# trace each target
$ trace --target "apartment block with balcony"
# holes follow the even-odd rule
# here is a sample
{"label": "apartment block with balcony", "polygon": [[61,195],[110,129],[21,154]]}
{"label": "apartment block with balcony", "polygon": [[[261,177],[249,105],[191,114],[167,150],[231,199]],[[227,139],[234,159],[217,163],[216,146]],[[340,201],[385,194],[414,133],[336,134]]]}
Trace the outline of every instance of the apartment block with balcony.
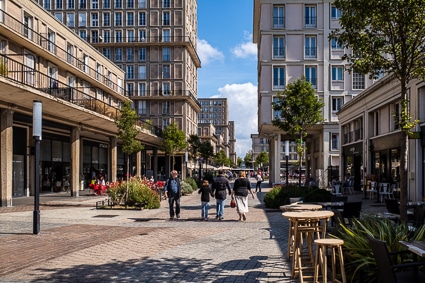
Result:
{"label": "apartment block with balcony", "polygon": [[[2,182],[0,186],[1,206],[11,206],[13,198],[33,195],[35,191],[35,164],[34,141],[32,136],[33,102],[42,104],[42,134],[40,143],[39,182],[40,193],[68,190],[71,196],[78,196],[79,192],[92,177],[92,173],[103,174],[108,181],[116,181],[124,172],[124,158],[120,143],[116,138],[117,128],[114,121],[120,113],[120,108],[125,101],[131,101],[125,94],[123,86],[125,75],[123,71],[59,21],[34,1],[17,1],[0,1],[0,86],[2,90],[0,97],[1,147],[0,178]],[[152,131],[140,123],[140,133],[137,138],[148,146],[157,146],[161,140],[158,136],[159,131]]]}
{"label": "apartment block with balcony", "polygon": [[318,1],[254,0],[253,42],[257,44],[258,52],[258,129],[260,137],[274,137],[269,139],[270,161],[270,183],[278,182],[280,169],[283,163],[281,141],[295,139],[271,124],[276,115],[271,106],[276,97],[277,93],[283,91],[286,85],[303,76],[311,83],[318,97],[324,101],[325,105],[322,111],[324,122],[316,125],[309,130],[305,143],[307,174],[311,174],[320,184],[327,184],[330,172],[339,172],[340,156],[340,136],[337,113],[344,104],[373,83],[368,77],[354,72],[350,73],[346,71],[345,64],[340,58],[345,52],[336,39],[328,39],[329,34],[335,29],[339,27],[339,19],[340,13],[336,7],[332,5],[332,1]]}
{"label": "apartment block with balcony", "polygon": [[[84,0],[70,1],[38,0],[42,5],[72,30],[125,71],[125,79],[123,87],[133,101],[134,108],[142,120],[147,121],[158,128],[163,129],[173,122],[188,136],[197,133],[197,114],[200,110],[197,94],[197,70],[202,66],[196,51],[197,27],[197,0],[174,1],[170,0],[118,0],[88,1]],[[169,169],[162,153],[158,152],[158,163],[156,167],[165,174]],[[184,169],[184,153],[176,155],[176,168],[179,172]],[[148,154],[152,156],[157,154]]]}

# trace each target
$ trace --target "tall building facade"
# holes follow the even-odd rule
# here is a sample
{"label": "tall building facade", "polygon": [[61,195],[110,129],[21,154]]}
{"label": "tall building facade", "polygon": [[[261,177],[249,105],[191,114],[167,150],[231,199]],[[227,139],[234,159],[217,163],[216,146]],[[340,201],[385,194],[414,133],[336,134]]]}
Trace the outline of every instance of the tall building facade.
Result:
{"label": "tall building facade", "polygon": [[343,104],[349,101],[355,96],[374,82],[367,77],[356,72],[348,73],[341,58],[345,51],[335,38],[329,39],[330,32],[339,27],[340,11],[329,1],[254,0],[253,40],[258,46],[258,115],[259,135],[268,138],[270,147],[270,182],[277,182],[279,178],[279,172],[284,162],[281,141],[294,139],[272,124],[272,120],[279,114],[272,109],[272,103],[276,98],[277,93],[283,91],[286,85],[303,76],[311,83],[318,97],[324,101],[325,105],[322,111],[324,121],[310,129],[305,142],[305,150],[306,154],[303,162],[307,170],[307,174],[311,174],[321,186],[327,184],[330,172],[339,172],[339,164],[340,136],[337,113]]}
{"label": "tall building facade", "polygon": [[[68,27],[93,46],[125,71],[125,81],[122,85],[134,103],[134,108],[142,120],[162,129],[174,122],[187,136],[197,133],[197,113],[201,110],[197,98],[197,70],[202,66],[196,51],[197,29],[197,0],[191,0],[117,0],[67,1],[39,0],[40,4]],[[177,167],[184,163],[184,154],[177,154]],[[159,157],[159,166],[162,172],[166,163],[164,157]],[[179,172],[183,167],[176,168]]]}
{"label": "tall building facade", "polygon": [[215,134],[221,136],[223,141],[219,146],[221,147],[215,151],[217,152],[222,149],[225,153],[227,157],[231,158],[235,163],[236,159],[235,144],[236,143],[234,123],[233,121],[229,121],[229,107],[228,103],[227,98],[200,98],[199,102],[201,106],[201,111],[198,115],[198,123],[203,124],[210,124],[214,125],[215,129]]}
{"label": "tall building facade", "polygon": [[[13,198],[33,195],[37,186],[41,192],[51,192],[65,189],[70,190],[72,196],[78,196],[80,189],[86,187],[94,171],[104,174],[107,181],[115,181],[124,174],[125,159],[120,144],[116,137],[118,131],[115,122],[123,102],[132,102],[125,94],[123,87],[125,73],[114,64],[36,3],[32,1],[17,0],[13,1],[0,1],[0,86],[2,90],[0,96],[0,161],[0,206],[13,206]],[[35,102],[42,105],[39,163],[35,165],[37,152],[33,135],[33,111]],[[137,137],[144,145],[155,147],[161,140],[155,133],[140,123],[140,132]],[[136,172],[141,172],[141,162],[135,166]],[[35,174],[37,166],[39,177]]]}

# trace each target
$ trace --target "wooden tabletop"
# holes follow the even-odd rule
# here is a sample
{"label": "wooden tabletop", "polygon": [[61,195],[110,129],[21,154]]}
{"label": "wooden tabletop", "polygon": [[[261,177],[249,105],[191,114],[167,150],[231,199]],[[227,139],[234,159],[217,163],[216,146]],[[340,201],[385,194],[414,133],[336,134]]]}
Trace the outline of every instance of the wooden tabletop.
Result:
{"label": "wooden tabletop", "polygon": [[322,205],[316,204],[309,204],[299,203],[296,203],[292,204],[279,206],[282,211],[296,211],[313,210],[318,210],[322,209]]}
{"label": "wooden tabletop", "polygon": [[333,216],[335,214],[331,211],[325,210],[320,210],[318,211],[290,211],[284,212],[283,211],[282,216],[289,219],[318,219],[329,218]]}

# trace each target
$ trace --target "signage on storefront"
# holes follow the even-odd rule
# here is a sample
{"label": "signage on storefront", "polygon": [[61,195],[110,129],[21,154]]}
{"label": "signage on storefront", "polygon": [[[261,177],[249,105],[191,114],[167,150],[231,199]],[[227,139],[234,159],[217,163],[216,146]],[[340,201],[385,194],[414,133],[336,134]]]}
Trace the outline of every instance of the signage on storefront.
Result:
{"label": "signage on storefront", "polygon": [[102,148],[108,148],[108,144],[101,144],[103,143],[99,144],[99,147]]}

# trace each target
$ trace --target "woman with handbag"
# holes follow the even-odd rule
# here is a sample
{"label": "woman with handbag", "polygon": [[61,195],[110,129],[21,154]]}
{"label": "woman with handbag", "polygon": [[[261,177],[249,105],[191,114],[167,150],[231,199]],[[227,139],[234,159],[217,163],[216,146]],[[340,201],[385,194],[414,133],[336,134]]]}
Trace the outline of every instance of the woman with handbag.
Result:
{"label": "woman with handbag", "polygon": [[246,177],[246,173],[242,171],[237,179],[235,180],[232,192],[232,200],[234,199],[236,202],[236,208],[238,215],[239,213],[239,217],[238,221],[246,221],[246,215],[248,212],[248,193],[250,193],[251,194],[253,199],[255,198],[254,194],[251,188],[250,182]]}

